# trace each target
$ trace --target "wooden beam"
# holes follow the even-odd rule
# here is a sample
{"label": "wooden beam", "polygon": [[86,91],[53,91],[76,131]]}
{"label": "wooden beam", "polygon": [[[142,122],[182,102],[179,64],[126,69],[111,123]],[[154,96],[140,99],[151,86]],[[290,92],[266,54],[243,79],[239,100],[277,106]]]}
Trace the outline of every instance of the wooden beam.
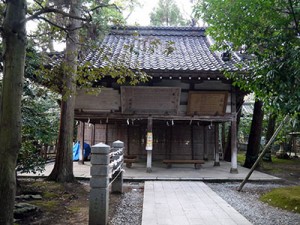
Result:
{"label": "wooden beam", "polygon": [[[95,121],[99,121],[101,119],[119,119],[123,120],[132,119],[148,119],[148,116],[139,114],[122,114],[118,112],[110,113],[93,112],[85,111],[75,111],[75,119],[81,121],[86,121],[90,118],[91,122]],[[190,121],[191,119],[194,121],[221,122],[225,122],[232,121],[233,119],[233,114],[229,113],[227,113],[223,116],[201,116],[193,115],[195,116],[179,115],[153,115],[152,118],[154,120],[185,120]]]}

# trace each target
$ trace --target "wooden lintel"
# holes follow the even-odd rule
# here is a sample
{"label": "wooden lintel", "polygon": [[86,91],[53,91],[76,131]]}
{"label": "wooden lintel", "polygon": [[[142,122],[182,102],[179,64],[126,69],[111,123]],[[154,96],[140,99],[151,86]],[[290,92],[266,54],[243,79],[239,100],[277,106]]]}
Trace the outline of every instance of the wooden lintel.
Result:
{"label": "wooden lintel", "polygon": [[[130,114],[132,115],[124,115],[120,113],[111,113],[107,114],[95,113],[91,113],[83,112],[85,113],[75,112],[75,119],[81,121],[87,121],[90,117],[91,123],[100,123],[100,120],[113,119],[113,120],[140,119],[148,119],[148,115]],[[199,121],[220,122],[228,122],[234,120],[235,116],[234,114],[229,114],[229,113],[222,116],[199,116],[193,115],[195,116],[167,115],[152,115],[152,119],[155,120],[174,120],[191,121],[189,120],[195,121]]]}

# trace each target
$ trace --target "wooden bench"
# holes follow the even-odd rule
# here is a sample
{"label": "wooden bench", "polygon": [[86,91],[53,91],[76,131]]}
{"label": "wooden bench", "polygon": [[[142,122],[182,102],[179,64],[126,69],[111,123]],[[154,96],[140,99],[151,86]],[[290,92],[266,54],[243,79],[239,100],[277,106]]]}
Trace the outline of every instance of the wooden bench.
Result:
{"label": "wooden bench", "polygon": [[205,163],[204,160],[163,160],[163,163],[168,165],[166,166],[169,168],[173,167],[172,166],[172,164],[194,164],[195,169],[199,169],[201,168],[201,164],[204,164]]}
{"label": "wooden bench", "polygon": [[133,167],[132,166],[132,162],[133,163],[137,162],[137,156],[128,155],[124,155],[124,163],[126,163],[126,167],[129,168]]}

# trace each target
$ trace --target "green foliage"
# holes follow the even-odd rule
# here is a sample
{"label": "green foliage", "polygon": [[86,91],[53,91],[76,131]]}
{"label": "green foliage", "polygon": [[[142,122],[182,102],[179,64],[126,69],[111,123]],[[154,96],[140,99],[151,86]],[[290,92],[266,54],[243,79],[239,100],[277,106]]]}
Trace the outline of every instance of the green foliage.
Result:
{"label": "green foliage", "polygon": [[42,144],[51,145],[54,143],[57,137],[59,118],[59,108],[56,102],[58,96],[52,93],[47,89],[35,84],[28,79],[25,81],[22,103],[22,147],[19,153],[17,166],[17,170],[25,173],[34,172],[42,172],[44,168],[45,160],[41,153]]}
{"label": "green foliage", "polygon": [[276,207],[290,211],[300,213],[300,186],[294,186],[292,187],[276,188],[260,197],[260,200],[273,206]]}
{"label": "green foliage", "polygon": [[[236,0],[238,1],[224,0],[221,2],[217,0],[206,0],[204,1],[199,1],[194,10],[195,14],[203,18],[209,25],[208,32],[216,41],[215,47],[220,50],[233,50],[240,51],[242,57],[244,57],[243,66],[247,65],[249,70],[244,73],[233,73],[229,74],[231,78],[235,80],[234,84],[248,91],[254,91],[257,97],[265,102],[265,107],[270,107],[276,110],[283,112],[282,114],[300,112],[300,79],[300,40],[299,36],[300,32],[299,24],[300,14],[300,2],[297,0],[267,0],[263,1],[259,0]],[[251,60],[245,59],[251,55]]]}
{"label": "green foliage", "polygon": [[[111,26],[116,25],[124,25],[126,22],[122,12],[125,10],[130,14],[139,3],[137,0],[125,0],[111,1],[107,0],[101,1],[87,0],[82,2],[81,13],[82,23],[80,29],[80,36],[79,45],[81,49],[81,53],[84,53],[86,49],[92,48],[99,43],[107,32],[109,31]],[[54,43],[56,42],[61,43],[65,41],[69,31],[68,29],[69,17],[63,14],[54,12],[49,12],[36,17],[37,29],[30,35],[30,39],[34,41],[38,48],[44,51],[54,52]],[[59,11],[65,11],[70,6],[69,2],[63,4],[59,1],[55,1],[51,2],[51,7],[48,1],[39,1],[39,3],[35,2],[29,4],[29,13],[32,14],[42,11],[49,8],[53,8]]]}
{"label": "green foliage", "polygon": [[17,170],[24,173],[34,172],[32,173],[41,172],[44,170],[45,159],[41,154],[41,149],[43,144],[48,145],[52,145],[55,141],[57,137],[59,118],[59,107],[57,103],[58,95],[51,92],[49,89],[34,82],[46,83],[46,79],[42,77],[39,77],[37,72],[40,70],[43,60],[42,56],[32,47],[32,42],[30,42],[27,48],[26,57],[25,76],[26,78],[24,84],[22,100],[22,146],[18,155]]}
{"label": "green foliage", "polygon": [[28,141],[24,141],[22,144],[22,148],[20,150],[18,157],[16,170],[19,172],[24,173],[41,173],[44,171],[46,160],[40,155],[39,150],[36,145],[32,142]]}
{"label": "green foliage", "polygon": [[185,20],[182,15],[179,8],[178,7],[174,1],[175,0],[159,0],[157,7],[154,8],[150,15],[150,24],[156,26],[183,26],[188,24],[188,21]]}
{"label": "green foliage", "polygon": [[239,152],[237,156],[237,161],[239,165],[243,165],[245,162],[246,157],[245,152]]}
{"label": "green foliage", "polygon": [[[27,78],[26,79],[24,85],[22,101],[22,146],[19,152],[16,170],[25,173],[34,172],[32,173],[41,172],[44,170],[45,159],[40,155],[41,144],[51,144],[55,141],[57,134],[59,118],[59,108],[56,102],[57,96],[45,88],[32,82],[30,79],[34,79],[35,75],[34,71],[38,64],[39,61],[33,50],[29,48],[27,55],[27,62],[25,72]],[[0,92],[2,85],[2,80],[0,83]]]}
{"label": "green foliage", "polygon": [[251,124],[252,120],[252,115],[246,115],[242,117],[241,117],[239,125],[238,134],[238,139],[240,143],[246,143],[248,142],[248,138],[250,133]]}
{"label": "green foliage", "polygon": [[[274,143],[276,145],[284,144],[286,152],[291,150],[291,137],[290,133],[300,130],[299,115],[294,115],[292,116],[291,116],[289,121],[283,125],[283,127],[277,136]],[[279,122],[283,120],[284,116],[281,114],[279,114],[277,120]]]}

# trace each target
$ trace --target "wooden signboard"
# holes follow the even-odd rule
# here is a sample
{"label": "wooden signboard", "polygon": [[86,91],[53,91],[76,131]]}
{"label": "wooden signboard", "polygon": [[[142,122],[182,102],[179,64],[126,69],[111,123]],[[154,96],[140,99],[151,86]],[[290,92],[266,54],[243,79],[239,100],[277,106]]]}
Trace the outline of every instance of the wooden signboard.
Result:
{"label": "wooden signboard", "polygon": [[107,88],[102,88],[100,93],[96,94],[92,94],[86,93],[86,91],[85,90],[81,90],[77,92],[75,107],[75,109],[77,109],[89,111],[97,110],[102,111],[119,111],[120,105],[120,95],[118,90],[115,90]]}
{"label": "wooden signboard", "polygon": [[225,115],[228,96],[228,92],[220,91],[212,91],[208,92],[199,91],[195,92],[189,92],[188,103],[187,114],[190,115],[195,115],[214,116],[220,116]]}
{"label": "wooden signboard", "polygon": [[121,87],[121,106],[123,114],[150,114],[171,115],[177,115],[180,101],[180,88],[176,87]]}

